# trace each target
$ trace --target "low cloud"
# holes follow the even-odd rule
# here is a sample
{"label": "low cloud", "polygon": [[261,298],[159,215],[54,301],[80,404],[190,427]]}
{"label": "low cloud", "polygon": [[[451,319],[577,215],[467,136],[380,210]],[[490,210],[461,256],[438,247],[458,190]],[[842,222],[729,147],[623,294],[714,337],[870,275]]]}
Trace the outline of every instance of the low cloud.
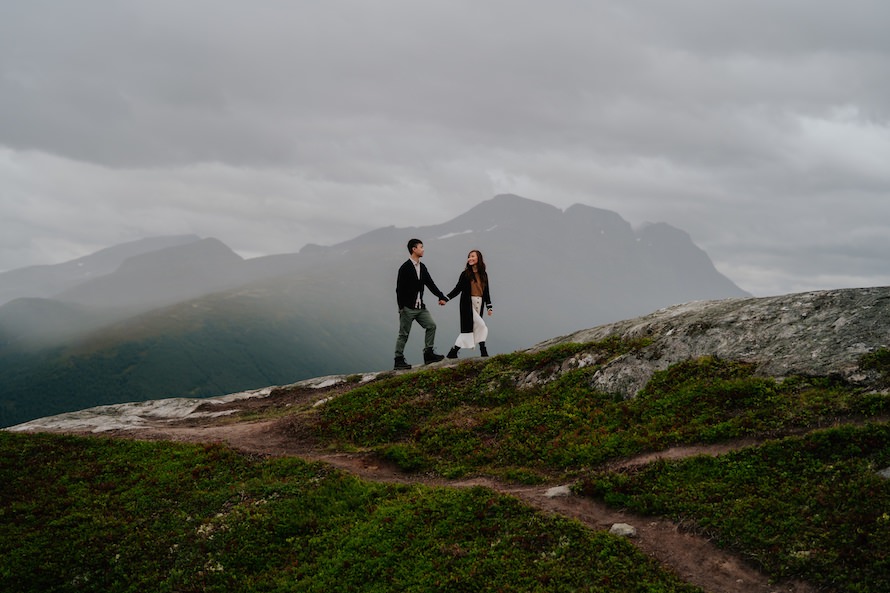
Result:
{"label": "low cloud", "polygon": [[510,192],[565,208],[577,202],[616,211],[635,225],[662,220],[687,231],[729,277],[756,295],[887,282],[883,220],[890,220],[890,124],[889,39],[882,28],[890,19],[890,5],[873,0],[710,3],[702,0],[613,2],[411,2],[404,0],[277,3],[216,1],[131,3],[91,1],[5,3],[0,15],[0,270],[69,259],[112,244],[151,235],[188,233],[217,237],[245,255],[294,252],[307,243],[333,244],[383,225],[417,226],[444,222],[498,193]]}

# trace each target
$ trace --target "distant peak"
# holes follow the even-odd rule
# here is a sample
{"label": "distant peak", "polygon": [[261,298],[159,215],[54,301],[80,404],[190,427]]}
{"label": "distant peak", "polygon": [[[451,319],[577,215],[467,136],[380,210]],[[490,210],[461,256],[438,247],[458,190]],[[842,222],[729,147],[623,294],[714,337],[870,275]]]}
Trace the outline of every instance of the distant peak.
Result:
{"label": "distant peak", "polygon": [[559,208],[550,204],[512,194],[499,194],[492,198],[479,204],[474,210],[495,208],[499,211],[508,210],[514,211],[518,210],[527,211],[538,211],[561,212]]}
{"label": "distant peak", "polygon": [[494,196],[491,200],[507,201],[507,200],[531,202],[533,200],[514,194],[507,193],[505,194],[498,194]]}
{"label": "distant peak", "polygon": [[489,203],[503,207],[504,206],[511,206],[528,207],[554,209],[559,210],[558,208],[549,204],[539,201],[512,194],[499,194],[482,204]]}
{"label": "distant peak", "polygon": [[546,203],[525,198],[512,194],[499,194],[492,198],[482,202],[468,211],[442,226],[452,233],[460,233],[469,229],[478,230],[486,229],[498,224],[506,224],[510,221],[524,221],[528,223],[561,215],[562,211],[558,208]]}

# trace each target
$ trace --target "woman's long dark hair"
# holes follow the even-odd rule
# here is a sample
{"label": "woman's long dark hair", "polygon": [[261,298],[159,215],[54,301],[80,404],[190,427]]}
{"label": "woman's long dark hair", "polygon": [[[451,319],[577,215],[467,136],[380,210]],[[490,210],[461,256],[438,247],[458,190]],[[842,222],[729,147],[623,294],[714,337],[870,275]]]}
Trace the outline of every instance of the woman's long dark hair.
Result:
{"label": "woman's long dark hair", "polygon": [[[471,254],[475,252],[477,256],[477,262],[476,266],[479,278],[483,284],[487,284],[488,278],[484,261],[482,254],[479,250],[474,249],[469,252],[467,258]],[[471,282],[476,280],[476,273],[474,273],[472,266],[468,263],[465,269],[465,273]]]}

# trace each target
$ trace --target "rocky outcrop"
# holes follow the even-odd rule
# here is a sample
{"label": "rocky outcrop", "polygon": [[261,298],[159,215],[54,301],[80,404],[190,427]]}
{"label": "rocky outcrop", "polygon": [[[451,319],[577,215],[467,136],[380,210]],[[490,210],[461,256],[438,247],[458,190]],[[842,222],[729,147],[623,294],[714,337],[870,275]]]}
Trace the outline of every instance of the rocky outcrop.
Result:
{"label": "rocky outcrop", "polygon": [[[877,388],[882,380],[880,371],[863,369],[860,363],[862,356],[890,345],[890,287],[807,292],[773,297],[732,299],[686,303],[662,309],[645,316],[583,330],[539,343],[531,350],[538,350],[561,343],[601,341],[613,335],[630,340],[644,338],[651,341],[647,346],[613,361],[596,373],[592,388],[631,397],[643,387],[655,371],[665,369],[675,363],[707,355],[753,363],[760,375],[780,378],[792,375],[819,376],[836,376],[857,386]],[[583,357],[563,365],[584,365]]]}

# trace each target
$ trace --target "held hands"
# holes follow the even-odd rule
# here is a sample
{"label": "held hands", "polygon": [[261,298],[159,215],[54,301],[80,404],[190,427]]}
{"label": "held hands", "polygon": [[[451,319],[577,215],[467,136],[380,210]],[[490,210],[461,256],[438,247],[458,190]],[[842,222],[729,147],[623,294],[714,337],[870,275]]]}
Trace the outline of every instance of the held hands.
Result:
{"label": "held hands", "polygon": [[439,299],[438,303],[440,306],[444,306],[445,305],[447,301],[443,299]]}

